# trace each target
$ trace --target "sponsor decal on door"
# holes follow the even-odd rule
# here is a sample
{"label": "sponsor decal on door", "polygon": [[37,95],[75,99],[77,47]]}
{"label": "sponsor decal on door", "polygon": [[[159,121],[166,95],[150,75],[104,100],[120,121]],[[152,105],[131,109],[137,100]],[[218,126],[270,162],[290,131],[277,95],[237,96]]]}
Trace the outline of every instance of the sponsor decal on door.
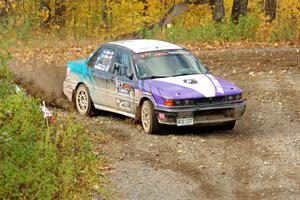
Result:
{"label": "sponsor decal on door", "polygon": [[118,80],[116,80],[116,91],[118,94],[127,95],[125,96],[130,96],[132,88],[133,87],[129,84],[125,82],[122,82]]}
{"label": "sponsor decal on door", "polygon": [[127,101],[119,99],[116,99],[116,102],[120,110],[121,109],[122,111],[131,112],[131,103]]}

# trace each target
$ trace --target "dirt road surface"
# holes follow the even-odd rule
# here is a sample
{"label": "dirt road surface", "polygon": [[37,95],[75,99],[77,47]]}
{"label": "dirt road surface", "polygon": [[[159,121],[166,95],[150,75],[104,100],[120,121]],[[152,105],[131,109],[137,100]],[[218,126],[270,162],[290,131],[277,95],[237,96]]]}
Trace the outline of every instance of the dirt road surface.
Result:
{"label": "dirt road surface", "polygon": [[[94,143],[100,154],[108,155],[112,160],[111,167],[108,174],[112,189],[112,198],[117,199],[143,200],[166,199],[170,200],[179,199],[185,200],[190,199],[289,199],[293,200],[300,199],[300,56],[299,49],[293,48],[283,48],[279,49],[225,49],[195,52],[209,68],[211,72],[237,84],[245,91],[244,95],[247,100],[247,110],[242,120],[238,121],[234,130],[226,131],[210,128],[197,127],[191,128],[163,127],[162,133],[158,135],[147,135],[143,133],[140,126],[133,124],[132,120],[119,115],[101,112],[92,118],[78,116],[86,125],[88,130],[95,135],[102,135],[109,139],[107,143],[99,149],[99,144]],[[48,72],[48,77],[57,77],[49,81],[55,85],[54,91],[61,91],[57,83],[62,81],[62,75],[57,76],[49,71],[64,73],[62,66],[50,67],[44,65],[42,69]],[[27,80],[27,69],[13,62],[10,67],[18,74],[23,74],[22,80]],[[32,80],[32,87],[44,90],[36,81]],[[76,115],[74,111],[60,110],[66,114]],[[30,70],[40,67],[33,65]],[[20,83],[26,88],[25,82]],[[60,95],[61,101],[65,101]]]}

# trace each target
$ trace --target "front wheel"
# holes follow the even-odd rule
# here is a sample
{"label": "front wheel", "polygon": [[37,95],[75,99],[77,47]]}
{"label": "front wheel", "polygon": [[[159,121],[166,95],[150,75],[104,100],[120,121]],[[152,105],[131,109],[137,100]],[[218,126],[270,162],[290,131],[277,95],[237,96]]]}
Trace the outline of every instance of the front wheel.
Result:
{"label": "front wheel", "polygon": [[93,104],[91,98],[89,94],[88,88],[84,85],[80,85],[76,91],[75,98],[75,104],[77,109],[79,113],[83,115],[90,116],[92,115],[93,108]]}
{"label": "front wheel", "polygon": [[159,124],[156,116],[155,113],[153,105],[149,100],[148,100],[144,102],[142,106],[141,115],[142,126],[144,130],[144,132],[148,134],[152,134],[158,132],[159,128]]}

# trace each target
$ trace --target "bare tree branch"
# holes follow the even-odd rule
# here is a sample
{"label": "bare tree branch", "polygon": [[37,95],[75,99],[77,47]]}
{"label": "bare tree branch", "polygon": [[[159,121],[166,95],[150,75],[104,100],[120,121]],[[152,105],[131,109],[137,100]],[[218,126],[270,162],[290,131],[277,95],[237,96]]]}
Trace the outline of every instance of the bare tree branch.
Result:
{"label": "bare tree branch", "polygon": [[207,4],[211,2],[211,0],[186,0],[182,2],[175,5],[170,8],[162,19],[158,22],[159,27],[165,27],[167,24],[172,22],[173,18],[182,14],[188,10],[189,9],[189,5],[194,4],[198,5]]}

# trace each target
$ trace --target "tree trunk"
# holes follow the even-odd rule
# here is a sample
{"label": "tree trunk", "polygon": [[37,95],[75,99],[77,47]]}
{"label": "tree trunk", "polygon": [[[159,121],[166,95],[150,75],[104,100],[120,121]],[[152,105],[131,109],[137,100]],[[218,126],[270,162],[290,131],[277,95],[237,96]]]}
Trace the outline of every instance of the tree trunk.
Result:
{"label": "tree trunk", "polygon": [[46,29],[50,27],[51,19],[52,21],[51,12],[50,4],[49,0],[41,0],[40,3],[40,11],[42,12],[46,12],[47,10],[49,11],[49,15],[47,19],[41,19],[40,26],[42,29]]}
{"label": "tree trunk", "polygon": [[223,17],[225,16],[225,10],[223,2],[223,0],[214,0],[213,2],[212,0],[213,6],[213,20],[216,22],[221,22]]}
{"label": "tree trunk", "polygon": [[246,16],[247,15],[248,1],[249,0],[241,0],[240,14],[243,16]]}
{"label": "tree trunk", "polygon": [[148,0],[138,0],[143,3],[144,7],[143,12],[143,16],[147,16],[148,12]]}
{"label": "tree trunk", "polygon": [[5,24],[6,26],[7,22],[7,18],[8,14],[7,10],[8,8],[8,4],[7,0],[4,0],[4,7],[0,9],[0,22],[1,24]]}
{"label": "tree trunk", "polygon": [[276,8],[277,4],[276,0],[265,0],[264,8],[265,10],[265,14],[268,18],[269,17],[268,21],[271,22],[276,18]]}
{"label": "tree trunk", "polygon": [[109,26],[108,11],[107,0],[103,0],[102,3],[102,19],[104,23],[105,29],[108,33],[109,30]]}
{"label": "tree trunk", "polygon": [[66,18],[65,17],[65,13],[66,9],[65,0],[55,0],[55,12],[54,10],[55,16],[54,15],[55,20],[54,20],[56,25],[63,26],[65,25]]}
{"label": "tree trunk", "polygon": [[239,17],[240,15],[245,16],[247,13],[248,0],[234,0],[233,2],[232,9],[231,18],[234,23],[238,23]]}

